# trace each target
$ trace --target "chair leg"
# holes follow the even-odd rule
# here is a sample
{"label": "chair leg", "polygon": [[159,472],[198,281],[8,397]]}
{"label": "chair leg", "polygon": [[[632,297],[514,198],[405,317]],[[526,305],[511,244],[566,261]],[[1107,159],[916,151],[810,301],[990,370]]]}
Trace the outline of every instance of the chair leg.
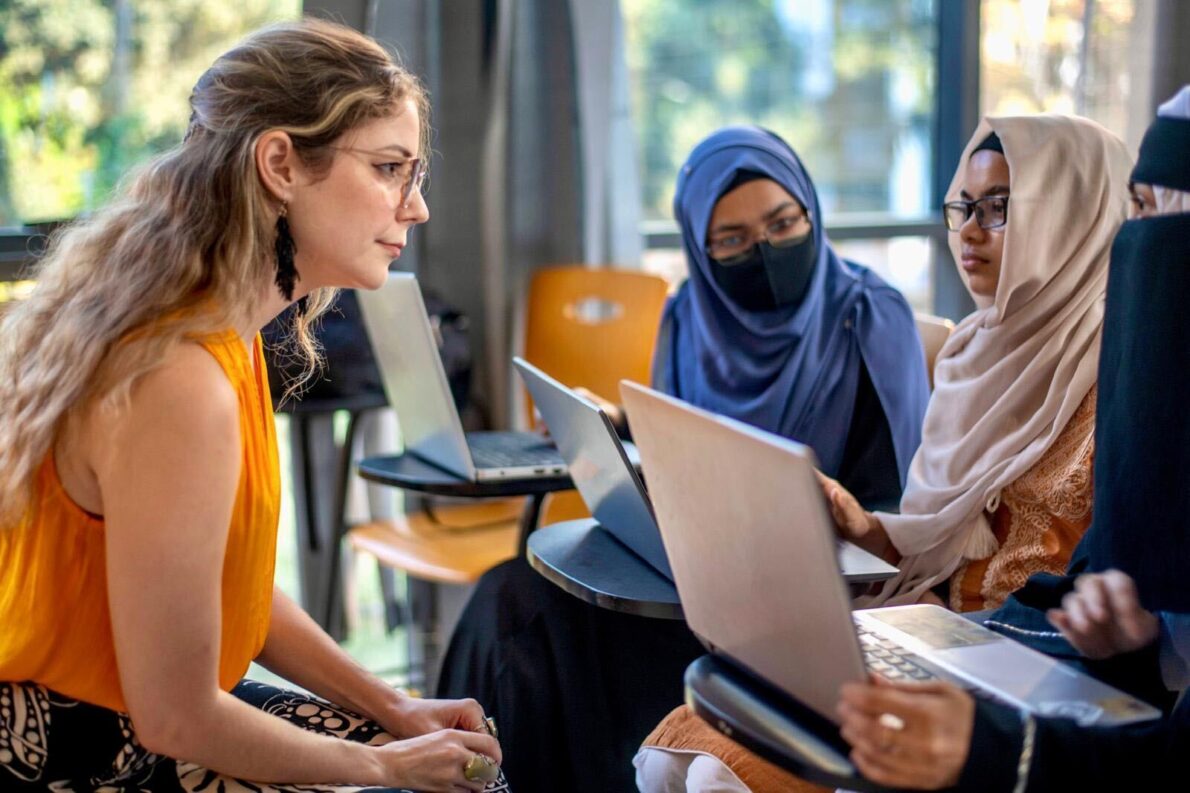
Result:
{"label": "chair leg", "polygon": [[377,567],[381,593],[385,628],[386,633],[391,633],[399,627],[406,627],[408,608],[407,598],[398,598],[396,575],[393,570],[377,562]]}
{"label": "chair leg", "polygon": [[436,583],[407,576],[408,609],[410,629],[408,634],[411,686],[419,688],[424,696],[431,696],[436,687],[440,649],[438,635],[438,587]]}
{"label": "chair leg", "polygon": [[339,452],[333,518],[333,526],[329,549],[329,560],[327,572],[327,586],[323,617],[328,633],[337,640],[344,638],[344,620],[341,583],[342,545],[346,532],[346,506],[359,411],[350,411],[344,440]]}
{"label": "chair leg", "polygon": [[293,468],[292,472],[298,534],[299,584],[299,602],[324,629],[330,627],[326,621],[326,604],[329,594],[329,549],[335,528],[332,499],[326,497],[324,487],[336,481],[338,467],[337,450],[333,447],[333,415],[329,413],[294,414],[289,417]]}

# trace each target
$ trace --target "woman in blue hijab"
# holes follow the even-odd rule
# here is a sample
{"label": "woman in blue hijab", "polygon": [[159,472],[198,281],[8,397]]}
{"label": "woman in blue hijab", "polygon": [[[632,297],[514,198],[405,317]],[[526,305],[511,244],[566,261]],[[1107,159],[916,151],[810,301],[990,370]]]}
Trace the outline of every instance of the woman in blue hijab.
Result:
{"label": "woman in blue hijab", "polygon": [[772,132],[751,126],[722,128],[696,146],[679,173],[674,203],[689,267],[689,277],[666,309],[654,364],[654,385],[694,404],[812,446],[824,473],[839,480],[862,501],[890,501],[899,498],[909,463],[920,442],[921,426],[929,393],[922,351],[911,310],[902,295],[869,269],[838,257],[826,238],[816,191],[807,171],[791,147]]}
{"label": "woman in blue hijab", "polygon": [[[713,135],[697,147],[679,176],[675,206],[690,261],[690,277],[667,308],[655,363],[655,384],[681,398],[812,445],[825,471],[876,502],[898,499],[907,466],[918,444],[927,395],[924,359],[911,313],[902,296],[865,268],[840,260],[825,240],[815,189],[793,151],[774,134],[755,128],[731,128]],[[468,688],[499,721],[506,772],[526,789],[586,792],[633,789],[634,772],[630,762],[642,739],[682,696],[682,671],[703,649],[684,623],[606,611],[566,594],[516,559],[485,573],[466,607],[443,663],[439,693]]]}

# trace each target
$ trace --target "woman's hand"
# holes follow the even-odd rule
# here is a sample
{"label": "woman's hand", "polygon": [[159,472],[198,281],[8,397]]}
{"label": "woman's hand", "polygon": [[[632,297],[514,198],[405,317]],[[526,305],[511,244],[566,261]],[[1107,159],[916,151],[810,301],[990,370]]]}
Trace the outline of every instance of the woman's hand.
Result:
{"label": "woman's hand", "polygon": [[975,705],[973,697],[950,683],[894,683],[875,678],[873,683],[844,685],[837,711],[841,719],[841,734],[853,748],[851,759],[867,779],[880,784],[900,788],[937,789],[949,787],[957,782],[969,754],[974,722]]}
{"label": "woman's hand", "polygon": [[[621,406],[606,399],[582,386],[572,389],[577,395],[593,403],[605,413],[618,433],[622,435],[627,425],[625,414]],[[544,437],[551,437],[551,434],[542,417],[539,410],[535,406],[533,411],[534,415],[533,422],[536,431]]]}
{"label": "woman's hand", "polygon": [[380,720],[381,726],[393,735],[411,737],[423,735],[440,730],[485,731],[484,710],[475,699],[450,700],[444,699],[422,699],[403,695],[391,710],[392,715]]}
{"label": "woman's hand", "polygon": [[819,471],[814,470],[830,507],[832,517],[840,536],[878,556],[885,557],[891,552],[891,543],[883,527],[873,514],[864,510],[857,500],[838,482]]}
{"label": "woman's hand", "polygon": [[622,432],[627,425],[626,417],[622,406],[608,400],[584,387],[578,387],[573,389],[576,394],[592,402],[604,412],[618,432]]}
{"label": "woman's hand", "polygon": [[449,729],[445,729],[408,739],[392,742],[376,748],[382,765],[380,784],[431,792],[483,791],[486,783],[478,780],[468,780],[464,773],[465,767],[478,753],[498,764],[503,760],[497,740],[485,733]]}
{"label": "woman's hand", "polygon": [[1140,605],[1135,584],[1129,576],[1117,570],[1109,570],[1103,573],[1081,575],[1076,579],[1075,589],[1064,597],[1061,609],[1051,609],[1047,614],[1048,619],[1068,640],[1078,650],[1090,659],[1101,659],[1141,649],[1158,639],[1160,619]]}

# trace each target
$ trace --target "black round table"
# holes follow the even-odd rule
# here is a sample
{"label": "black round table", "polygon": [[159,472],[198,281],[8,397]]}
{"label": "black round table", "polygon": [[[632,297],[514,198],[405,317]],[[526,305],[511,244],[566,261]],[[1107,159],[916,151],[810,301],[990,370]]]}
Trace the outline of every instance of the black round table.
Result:
{"label": "black round table", "polygon": [[605,529],[593,517],[554,524],[538,529],[528,540],[527,557],[530,565],[545,578],[569,593],[589,603],[614,611],[656,618],[683,620],[684,614],[675,585]]}
{"label": "black round table", "polygon": [[[674,582],[657,570],[591,517],[551,525],[537,529],[528,539],[526,554],[530,566],[549,581],[575,597],[608,610],[648,617],[681,620],[686,619]],[[886,579],[897,571],[876,557],[849,543],[840,545],[839,560],[844,580],[851,586],[853,596],[860,595],[867,584]]]}
{"label": "black round table", "polygon": [[523,478],[507,478],[483,480],[467,480],[427,462],[411,453],[362,459],[357,465],[358,475],[367,480],[425,494],[454,497],[475,498],[510,497],[528,496],[520,521],[520,554],[524,555],[528,537],[536,527],[544,497],[549,493],[574,488],[569,475]]}

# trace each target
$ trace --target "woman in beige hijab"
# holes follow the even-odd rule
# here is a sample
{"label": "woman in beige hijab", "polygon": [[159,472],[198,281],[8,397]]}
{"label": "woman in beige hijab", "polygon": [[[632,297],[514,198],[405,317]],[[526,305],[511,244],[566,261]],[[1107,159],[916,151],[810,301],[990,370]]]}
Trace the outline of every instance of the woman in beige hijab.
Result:
{"label": "woman in beige hijab", "polygon": [[[868,513],[835,481],[822,477],[837,525],[848,538],[898,563],[902,573],[859,601],[860,606],[936,601],[939,585],[950,584],[945,600],[957,610],[990,609],[1037,571],[1063,572],[1073,549],[1090,522],[1095,389],[1111,242],[1127,214],[1130,159],[1121,141],[1095,123],[1078,117],[1042,116],[984,119],[968,145],[947,195],[945,210],[955,262],[978,308],[957,326],[936,360],[934,393],[927,408],[921,445],[912,462],[899,514]],[[682,707],[670,714],[647,740],[635,760],[638,786],[646,793],[709,789],[767,791],[817,789],[745,751]]]}
{"label": "woman in beige hijab", "polygon": [[862,606],[942,600],[957,611],[994,608],[1036,572],[1062,572],[1090,520],[1096,371],[1111,241],[1127,214],[1130,159],[1121,141],[1093,122],[1075,117],[1043,116],[985,119],[971,140],[949,190],[945,208],[952,252],[978,309],[961,321],[939,354],[920,447],[912,463],[899,514],[867,513],[835,482],[823,479],[836,521],[848,538],[896,562],[902,573],[858,603]]}

